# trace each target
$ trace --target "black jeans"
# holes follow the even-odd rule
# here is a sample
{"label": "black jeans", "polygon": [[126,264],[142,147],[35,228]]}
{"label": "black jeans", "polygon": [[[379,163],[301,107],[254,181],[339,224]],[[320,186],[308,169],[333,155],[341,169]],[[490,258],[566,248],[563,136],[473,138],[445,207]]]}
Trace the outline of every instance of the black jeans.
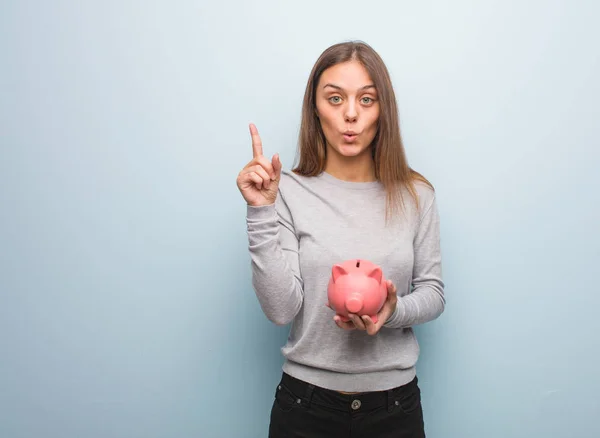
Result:
{"label": "black jeans", "polygon": [[390,390],[355,394],[344,394],[312,385],[283,373],[281,380],[277,387],[270,417],[269,438],[379,438],[425,438],[421,396],[417,377],[407,384]]}

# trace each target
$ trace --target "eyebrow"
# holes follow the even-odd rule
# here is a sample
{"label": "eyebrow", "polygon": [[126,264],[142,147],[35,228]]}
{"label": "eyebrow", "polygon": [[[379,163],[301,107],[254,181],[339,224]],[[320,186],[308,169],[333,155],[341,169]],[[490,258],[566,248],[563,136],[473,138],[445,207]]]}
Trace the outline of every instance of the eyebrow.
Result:
{"label": "eyebrow", "polygon": [[[342,90],[343,89],[339,86],[334,84],[328,83],[323,88],[331,87],[340,90]],[[373,88],[376,88],[375,85],[371,84],[369,84],[359,89],[362,90]]]}

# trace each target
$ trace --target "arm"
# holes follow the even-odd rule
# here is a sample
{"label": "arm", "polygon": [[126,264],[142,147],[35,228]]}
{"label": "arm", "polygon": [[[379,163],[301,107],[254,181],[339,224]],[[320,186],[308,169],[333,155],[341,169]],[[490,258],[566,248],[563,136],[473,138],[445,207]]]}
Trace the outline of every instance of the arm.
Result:
{"label": "arm", "polygon": [[398,296],[397,306],[391,317],[386,322],[384,326],[390,328],[403,328],[425,323],[433,320],[440,316],[445,309],[444,284],[442,278],[440,239],[440,223],[436,200],[434,196],[419,225],[414,240],[413,291],[402,297]]}
{"label": "arm", "polygon": [[278,325],[285,325],[291,322],[300,309],[303,301],[303,285],[299,267],[298,248],[298,239],[296,235],[291,214],[279,192],[274,204],[259,206],[247,206],[247,228],[252,271],[252,283],[262,309],[268,319]]}

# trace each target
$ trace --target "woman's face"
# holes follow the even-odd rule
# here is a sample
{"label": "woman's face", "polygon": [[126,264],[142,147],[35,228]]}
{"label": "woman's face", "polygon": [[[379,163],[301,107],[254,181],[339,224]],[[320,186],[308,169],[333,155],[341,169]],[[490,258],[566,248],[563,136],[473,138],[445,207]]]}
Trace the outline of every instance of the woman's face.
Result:
{"label": "woman's face", "polygon": [[366,69],[357,61],[353,60],[330,67],[322,73],[316,91],[316,104],[318,117],[327,142],[328,149],[344,157],[353,157],[361,155],[370,149],[371,144],[376,134],[380,108],[376,89]]}

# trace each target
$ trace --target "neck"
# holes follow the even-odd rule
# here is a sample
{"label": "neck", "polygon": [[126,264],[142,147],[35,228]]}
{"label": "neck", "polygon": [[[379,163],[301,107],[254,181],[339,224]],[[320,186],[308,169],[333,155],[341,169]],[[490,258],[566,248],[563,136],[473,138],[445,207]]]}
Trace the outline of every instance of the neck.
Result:
{"label": "neck", "polygon": [[352,182],[371,182],[376,180],[374,162],[372,158],[370,149],[365,150],[360,156],[350,157],[341,156],[330,149],[328,154],[327,161],[325,168],[325,172],[341,180]]}

